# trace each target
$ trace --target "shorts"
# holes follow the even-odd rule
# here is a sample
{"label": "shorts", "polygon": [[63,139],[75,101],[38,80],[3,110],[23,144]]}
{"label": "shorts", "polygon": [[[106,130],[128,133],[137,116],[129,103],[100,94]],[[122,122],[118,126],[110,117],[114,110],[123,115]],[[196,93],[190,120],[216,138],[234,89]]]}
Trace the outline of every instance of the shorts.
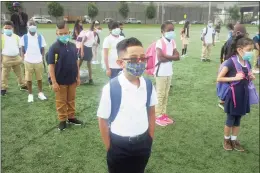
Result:
{"label": "shorts", "polygon": [[92,61],[93,54],[92,49],[92,47],[88,47],[84,46],[84,57],[81,57],[81,59],[83,59],[85,61]]}
{"label": "shorts", "polygon": [[36,76],[36,79],[37,81],[42,80],[43,71],[44,67],[43,62],[39,63],[32,63],[24,62],[25,70],[25,80],[28,81],[32,81],[32,77],[34,72]]}
{"label": "shorts", "polygon": [[236,126],[234,127],[239,127],[240,125],[240,121],[242,116],[234,115],[227,114],[226,126],[231,127]]}

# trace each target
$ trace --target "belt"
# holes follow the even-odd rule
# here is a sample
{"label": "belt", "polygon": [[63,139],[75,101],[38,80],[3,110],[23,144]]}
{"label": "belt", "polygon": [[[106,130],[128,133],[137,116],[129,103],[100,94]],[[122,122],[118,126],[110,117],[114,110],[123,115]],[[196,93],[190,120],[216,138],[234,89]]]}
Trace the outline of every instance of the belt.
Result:
{"label": "belt", "polygon": [[149,136],[148,130],[142,134],[130,137],[125,137],[121,136],[111,133],[110,132],[110,136],[111,140],[115,141],[119,141],[131,143],[137,143],[145,140],[146,138],[147,140],[148,134]]}

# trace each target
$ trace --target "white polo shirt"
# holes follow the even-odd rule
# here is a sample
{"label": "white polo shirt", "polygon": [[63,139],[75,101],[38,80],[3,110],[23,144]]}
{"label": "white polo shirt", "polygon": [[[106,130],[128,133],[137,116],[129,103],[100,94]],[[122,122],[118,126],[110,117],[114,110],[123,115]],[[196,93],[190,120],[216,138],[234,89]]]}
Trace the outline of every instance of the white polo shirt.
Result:
{"label": "white polo shirt", "polygon": [[103,42],[103,49],[106,48],[108,49],[108,57],[109,67],[113,69],[121,69],[121,68],[116,62],[118,58],[118,56],[116,47],[118,43],[124,39],[124,37],[122,36],[116,37],[111,34],[105,38]]}
{"label": "white polo shirt", "polygon": [[20,43],[20,38],[14,34],[11,35],[13,36],[8,36],[5,34],[3,34],[3,36],[5,40],[4,47],[2,49],[2,55],[7,56],[15,56],[19,55],[20,51],[19,50],[20,46],[19,41]]}
{"label": "white polo shirt", "polygon": [[[155,69],[154,74],[155,76],[158,68],[159,67],[158,74],[158,76],[165,77],[172,76],[173,74],[173,62],[171,61],[167,62],[162,62],[160,65],[160,66],[156,66]],[[176,44],[174,44],[175,46],[173,46],[173,43],[171,43],[175,41],[171,40],[170,42],[163,37],[162,36],[164,43],[165,41],[166,47],[166,55],[172,56],[174,48],[175,49],[176,49]],[[162,51],[162,46],[161,39],[159,39],[156,43],[156,48],[160,48]],[[156,59],[155,64],[159,63],[158,62],[157,51],[156,53]]]}
{"label": "white polo shirt", "polygon": [[[44,60],[43,59],[39,46],[38,40],[38,36],[37,32],[33,37],[28,31],[28,46],[26,52],[24,56],[24,61],[28,62],[29,63],[40,63]],[[45,40],[43,36],[41,34],[42,43],[41,47],[43,48],[47,46]],[[20,45],[23,46],[25,45],[24,40],[24,35],[20,40]]]}
{"label": "white polo shirt", "polygon": [[85,43],[84,42],[84,46],[88,47],[92,47],[95,42],[95,37],[97,36],[94,35],[94,31],[89,31],[91,30],[88,31],[84,31],[84,30],[80,32],[84,32],[79,34],[83,36],[82,40],[83,39],[85,38],[83,37],[87,37],[87,39]]}
{"label": "white polo shirt", "polygon": [[[143,77],[140,78],[140,84],[139,88],[131,83],[129,81],[125,76],[124,73],[121,73],[118,78],[120,84],[122,89],[122,95],[120,108],[118,113],[115,119],[111,124],[111,132],[117,135],[122,136],[129,136],[131,137],[142,134],[148,130],[149,124],[148,120],[146,103],[147,99],[146,83]],[[104,86],[99,106],[97,113],[97,116],[104,119],[108,119],[110,116],[111,110],[110,89],[110,85],[108,84]],[[154,106],[158,103],[155,88],[154,90],[154,86],[153,89],[150,101],[150,106]]]}
{"label": "white polo shirt", "polygon": [[205,34],[205,42],[207,44],[212,44],[213,42],[213,36],[215,33],[215,31],[213,27],[208,27],[207,25],[207,27],[203,29],[203,33],[204,35],[206,32],[206,28],[208,28],[206,36]]}

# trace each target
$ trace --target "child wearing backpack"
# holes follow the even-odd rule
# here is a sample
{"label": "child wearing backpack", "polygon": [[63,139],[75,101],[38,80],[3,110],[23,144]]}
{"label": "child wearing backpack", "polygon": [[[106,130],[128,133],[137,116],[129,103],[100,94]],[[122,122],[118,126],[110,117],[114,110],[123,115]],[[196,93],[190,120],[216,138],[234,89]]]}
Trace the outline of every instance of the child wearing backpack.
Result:
{"label": "child wearing backpack", "polygon": [[156,50],[156,60],[155,62],[156,66],[154,71],[154,75],[156,80],[156,88],[158,100],[158,104],[156,107],[156,123],[161,126],[166,126],[166,125],[174,123],[174,121],[168,117],[166,109],[167,109],[167,107],[168,97],[172,79],[173,71],[173,66],[172,61],[176,61],[180,60],[180,56],[178,50],[177,52],[176,45],[174,39],[175,39],[174,26],[171,22],[166,21],[166,22],[161,25],[161,28],[162,38],[157,41],[155,46]]}
{"label": "child wearing backpack", "polygon": [[232,49],[228,60],[223,63],[223,67],[221,68],[217,78],[218,86],[218,94],[225,102],[225,112],[227,113],[227,117],[226,124],[224,128],[224,141],[223,148],[226,150],[231,150],[244,151],[243,147],[242,147],[237,139],[240,127],[240,120],[245,114],[250,112],[250,104],[258,104],[259,100],[258,96],[252,82],[255,78],[251,71],[251,66],[249,63],[253,56],[253,41],[250,39],[242,36],[238,36],[233,42],[231,46]]}
{"label": "child wearing backpack", "polygon": [[58,114],[58,118],[60,122],[57,129],[61,131],[67,129],[67,120],[69,124],[80,125],[84,123],[76,118],[75,117],[75,110],[76,88],[80,85],[80,81],[79,64],[76,45],[70,41],[70,35],[69,28],[64,21],[57,24],[56,35],[57,33],[57,41],[49,48],[48,57],[49,71],[52,87],[55,93],[56,97],[56,109]]}
{"label": "child wearing backpack", "polygon": [[108,84],[104,86],[99,106],[97,113],[101,135],[103,141],[105,145],[107,153],[107,162],[109,173],[144,173],[144,171],[150,156],[154,136],[155,122],[155,106],[157,103],[156,92],[150,80],[141,76],[144,72],[147,60],[142,44],[137,38],[128,38],[119,42],[116,47],[118,54],[117,64],[123,69],[123,72],[118,76],[110,80]]}
{"label": "child wearing backpack", "polygon": [[119,23],[114,21],[111,21],[108,25],[110,32],[110,34],[104,39],[103,43],[103,47],[104,61],[106,69],[106,75],[111,79],[112,79],[118,75],[122,70],[122,69],[117,63],[118,56],[117,53],[116,47],[119,42],[124,39],[124,37],[119,35],[121,31],[119,27]]}
{"label": "child wearing backpack", "polygon": [[28,93],[29,91],[28,99],[28,103],[33,102],[34,100],[32,92],[32,80],[33,74],[35,74],[38,86],[38,98],[41,100],[45,100],[47,99],[43,93],[42,90],[42,78],[44,65],[43,64],[43,60],[45,52],[46,43],[44,37],[40,34],[35,31],[37,31],[37,27],[35,22],[31,20],[30,20],[27,25],[28,25],[28,30],[29,32],[22,37],[20,41],[20,45],[22,46],[22,57],[24,61],[25,71],[25,80],[27,81]]}
{"label": "child wearing backpack", "polygon": [[187,47],[189,43],[189,32],[190,22],[188,21],[186,21],[184,25],[184,27],[181,32],[182,48],[182,56],[181,56],[182,58],[186,56],[187,56]]}
{"label": "child wearing backpack", "polygon": [[3,24],[3,33],[1,39],[1,49],[2,57],[1,55],[2,63],[2,81],[1,94],[2,96],[6,95],[8,87],[8,80],[11,69],[13,70],[17,78],[17,80],[20,86],[20,90],[27,90],[27,87],[22,76],[21,66],[22,62],[22,57],[21,59],[19,50],[20,46],[19,43],[20,39],[19,36],[13,33],[13,22],[9,21],[5,21]]}

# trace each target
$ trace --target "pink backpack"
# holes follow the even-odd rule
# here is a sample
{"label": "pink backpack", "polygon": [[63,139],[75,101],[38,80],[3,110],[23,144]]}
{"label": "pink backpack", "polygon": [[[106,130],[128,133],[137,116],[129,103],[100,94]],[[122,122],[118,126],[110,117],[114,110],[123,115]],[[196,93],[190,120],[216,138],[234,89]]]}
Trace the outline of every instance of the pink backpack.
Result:
{"label": "pink backpack", "polygon": [[[156,60],[156,42],[154,42],[147,48],[146,53],[146,57],[148,58],[147,65],[145,73],[148,75],[154,76],[152,75],[154,75],[154,71],[156,66],[159,65],[159,61],[157,64],[155,64]],[[163,39],[164,38],[161,38],[162,50],[163,53],[166,54],[166,44]],[[176,45],[174,40],[172,40],[173,47],[175,50],[176,46],[174,45]]]}

